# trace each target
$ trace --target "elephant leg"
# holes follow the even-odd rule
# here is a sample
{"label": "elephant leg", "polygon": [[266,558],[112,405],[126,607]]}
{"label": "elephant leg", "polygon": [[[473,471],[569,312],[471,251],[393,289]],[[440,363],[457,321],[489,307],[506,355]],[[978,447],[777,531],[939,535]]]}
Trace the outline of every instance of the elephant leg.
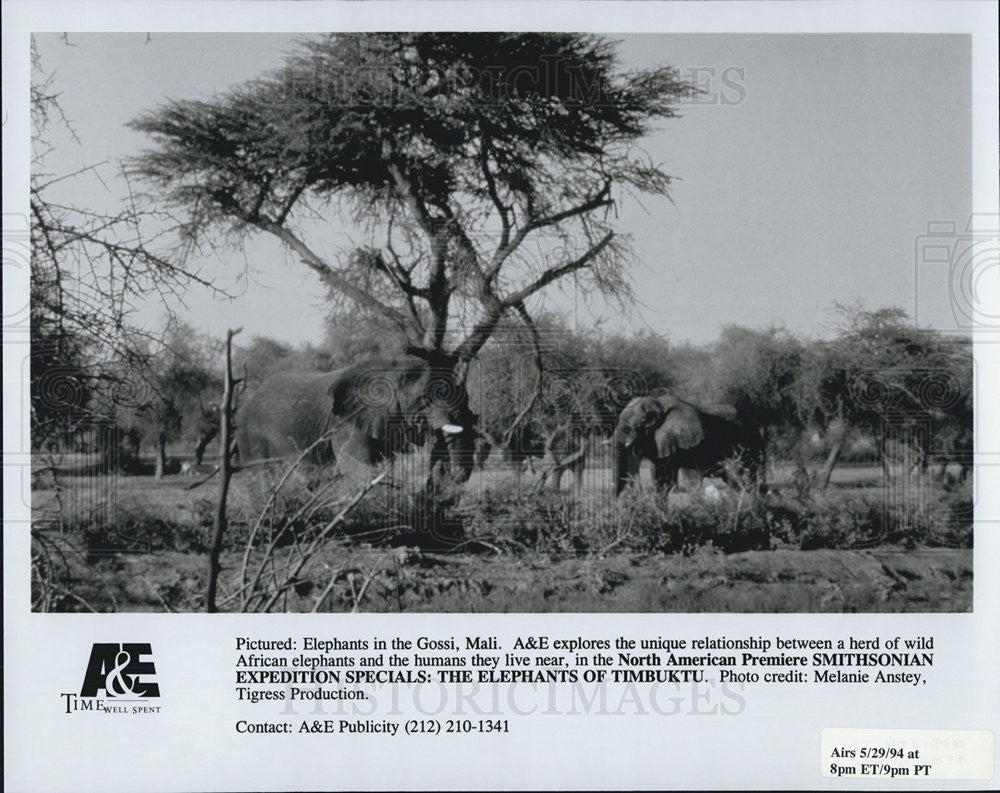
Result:
{"label": "elephant leg", "polygon": [[641,480],[642,458],[637,455],[635,455],[630,459],[627,471],[627,477],[629,481],[633,483],[638,487]]}

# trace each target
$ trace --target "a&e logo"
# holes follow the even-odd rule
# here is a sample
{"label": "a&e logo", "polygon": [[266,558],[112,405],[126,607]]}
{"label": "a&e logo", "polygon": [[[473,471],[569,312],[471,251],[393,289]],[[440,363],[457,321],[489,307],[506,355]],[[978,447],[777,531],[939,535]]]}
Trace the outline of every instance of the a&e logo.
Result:
{"label": "a&e logo", "polygon": [[66,713],[80,710],[101,711],[111,713],[136,713],[159,712],[159,706],[130,707],[124,704],[161,696],[158,684],[151,679],[155,673],[150,644],[140,643],[125,644],[111,643],[94,643],[79,696],[69,693],[61,694],[66,699]]}

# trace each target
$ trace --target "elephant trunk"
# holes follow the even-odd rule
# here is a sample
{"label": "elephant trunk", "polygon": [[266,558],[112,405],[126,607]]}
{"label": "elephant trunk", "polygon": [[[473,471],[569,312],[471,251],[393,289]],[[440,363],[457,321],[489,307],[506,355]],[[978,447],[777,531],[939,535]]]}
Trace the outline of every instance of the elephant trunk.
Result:
{"label": "elephant trunk", "polygon": [[632,452],[628,446],[620,441],[616,440],[614,447],[615,492],[616,496],[620,494],[624,488],[630,473],[630,460]]}
{"label": "elephant trunk", "polygon": [[431,466],[433,471],[432,476],[445,475],[447,479],[458,484],[466,482],[470,477],[474,467],[477,445],[475,432],[470,428],[462,432],[449,435],[438,432],[431,452]]}
{"label": "elephant trunk", "polygon": [[476,446],[474,434],[471,430],[466,430],[459,439],[454,440],[449,449],[450,464],[456,480],[462,484],[470,478],[474,467]]}

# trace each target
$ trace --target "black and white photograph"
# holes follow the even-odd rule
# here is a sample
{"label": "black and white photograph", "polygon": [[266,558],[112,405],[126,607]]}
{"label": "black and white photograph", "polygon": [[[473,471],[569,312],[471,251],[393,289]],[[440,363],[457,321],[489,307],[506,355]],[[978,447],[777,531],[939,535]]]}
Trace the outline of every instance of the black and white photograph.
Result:
{"label": "black and white photograph", "polygon": [[[231,3],[85,3],[90,15],[51,3],[14,3],[4,27],[4,345],[6,722],[23,748],[49,722],[56,761],[7,753],[11,790],[99,790],[755,788],[871,786],[989,788],[994,768],[997,684],[984,678],[1000,646],[996,623],[1000,445],[995,418],[1000,310],[995,5],[987,3]],[[108,742],[168,776],[139,780],[97,750]]]}
{"label": "black and white photograph", "polygon": [[38,34],[32,40],[31,316],[32,608],[42,611],[622,611],[968,611],[972,605],[974,413],[970,291],[980,273],[971,203],[971,44],[968,36],[874,35],[705,36],[426,32],[310,35]]}

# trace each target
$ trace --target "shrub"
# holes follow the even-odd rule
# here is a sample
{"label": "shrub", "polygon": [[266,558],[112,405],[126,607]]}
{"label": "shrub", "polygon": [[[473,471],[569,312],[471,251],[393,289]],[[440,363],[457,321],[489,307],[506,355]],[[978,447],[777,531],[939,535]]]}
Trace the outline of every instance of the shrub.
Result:
{"label": "shrub", "polygon": [[564,554],[618,552],[692,553],[701,548],[727,553],[783,547],[802,549],[855,549],[880,545],[972,547],[972,503],[968,492],[950,492],[937,486],[905,495],[876,489],[838,489],[809,498],[789,498],[776,493],[760,499],[726,490],[714,501],[697,494],[636,489],[620,499],[580,499],[570,494],[518,489],[513,483],[489,488],[463,502],[463,518],[470,535],[517,550]]}
{"label": "shrub", "polygon": [[177,550],[200,553],[208,550],[211,534],[211,519],[206,523],[192,518],[192,513],[172,511],[156,504],[128,500],[118,504],[115,508],[96,505],[88,511],[75,513],[64,527],[67,533],[80,538],[90,557],[123,553],[148,553]]}
{"label": "shrub", "polygon": [[[237,549],[244,547],[258,522],[260,526],[252,538],[255,546],[274,541],[278,547],[309,541],[329,527],[360,491],[359,479],[339,475],[334,467],[302,466],[282,481],[285,472],[278,469],[248,473],[235,480],[229,503],[230,534],[226,544]],[[425,491],[422,480],[403,477],[401,482],[390,476],[369,492],[342,517],[339,524],[331,528],[331,536],[343,536],[373,544],[410,545],[439,549],[451,547],[464,540],[463,520],[453,507],[457,497],[439,492],[432,496]],[[280,490],[271,497],[280,482]]]}
{"label": "shrub", "polygon": [[769,526],[753,508],[754,499],[733,497],[714,502],[695,497],[678,504],[679,497],[649,490],[639,490],[620,500],[605,498],[577,498],[573,494],[548,491],[522,490],[510,484],[486,489],[464,503],[467,527],[472,537],[506,542],[518,549],[560,554],[596,553],[628,551],[674,553],[708,547],[728,552],[769,547]]}
{"label": "shrub", "polygon": [[896,491],[880,489],[856,490],[832,490],[809,499],[770,499],[764,508],[769,517],[774,535],[783,543],[806,550],[821,548],[844,549],[870,547],[882,544],[900,544],[907,547],[936,546],[965,548],[972,546],[972,502],[970,493],[949,491],[937,485],[918,482],[912,489]]}
{"label": "shrub", "polygon": [[619,504],[618,520],[635,539],[637,549],[669,553],[690,553],[702,546],[714,548],[724,552],[767,549],[770,545],[770,528],[763,513],[758,510],[759,500],[744,495],[742,499],[736,494],[728,493],[716,501],[707,500],[699,494],[692,494],[639,491]]}
{"label": "shrub", "polygon": [[595,548],[600,538],[595,528],[599,524],[590,513],[590,503],[560,492],[522,488],[515,483],[510,482],[488,487],[462,502],[461,511],[469,537],[506,543],[516,547],[545,553],[576,554]]}

